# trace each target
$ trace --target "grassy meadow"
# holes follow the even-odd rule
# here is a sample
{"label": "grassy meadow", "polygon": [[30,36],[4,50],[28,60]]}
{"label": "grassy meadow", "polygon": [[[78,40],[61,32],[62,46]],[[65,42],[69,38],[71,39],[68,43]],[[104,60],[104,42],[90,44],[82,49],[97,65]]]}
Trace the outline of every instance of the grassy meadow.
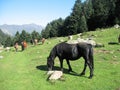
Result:
{"label": "grassy meadow", "polygon": [[[108,29],[100,29],[96,31],[86,32],[88,33],[83,33],[83,34],[82,38],[86,38],[91,35],[93,35],[93,39],[98,43],[101,43],[105,45],[105,47],[98,48],[94,48],[94,63],[95,67],[94,71],[94,75],[92,79],[88,79],[89,74],[89,70],[87,66],[86,75],[81,77],[81,76],[77,75],[82,71],[84,64],[83,57],[79,60],[73,61],[70,62],[73,70],[77,73],[67,73],[67,65],[65,60],[64,63],[64,72],[63,79],[61,80],[51,81],[47,81],[48,76],[46,74],[47,70],[46,63],[47,57],[49,53],[53,46],[60,42],[58,41],[62,39],[67,41],[67,37],[61,37],[57,38],[47,39],[44,45],[38,44],[40,45],[32,46],[34,45],[29,45],[27,49],[25,51],[21,52],[21,48],[20,47],[18,52],[15,52],[14,48],[12,46],[10,52],[4,51],[0,54],[0,56],[4,56],[3,57],[0,61],[0,90],[120,90],[120,44],[118,45],[108,45],[108,42],[118,42],[117,38],[120,33],[120,29],[110,28],[106,28]],[[56,69],[59,69],[59,62],[57,57],[55,60],[55,65]],[[78,35],[73,35],[73,39],[77,39]]]}

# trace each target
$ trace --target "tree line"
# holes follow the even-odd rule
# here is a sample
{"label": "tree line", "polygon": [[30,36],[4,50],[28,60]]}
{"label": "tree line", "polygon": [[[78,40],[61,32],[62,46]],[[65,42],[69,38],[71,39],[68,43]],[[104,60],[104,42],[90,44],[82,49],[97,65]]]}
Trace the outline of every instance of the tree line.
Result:
{"label": "tree line", "polygon": [[18,30],[15,35],[16,36],[10,36],[3,33],[1,29],[0,31],[0,44],[4,45],[4,47],[8,47],[12,46],[17,42],[20,46],[21,44],[21,42],[25,41],[29,43],[31,43],[32,40],[32,43],[34,39],[40,40],[41,38],[41,34],[35,31],[35,30],[31,33],[29,33],[24,30],[22,30],[21,34]]}
{"label": "tree line", "polygon": [[7,34],[3,33],[1,29],[0,30],[0,46],[5,44],[5,39],[6,41],[7,37],[9,37]]}
{"label": "tree line", "polygon": [[53,22],[48,23],[45,29],[41,32],[42,37],[47,38],[63,36],[66,36],[79,33],[90,31],[93,31],[97,29],[95,28],[103,28],[110,27],[116,24],[120,24],[120,0],[86,0],[86,1],[82,3],[81,0],[76,0],[74,6],[73,6],[71,14],[64,19],[60,18],[52,21]]}

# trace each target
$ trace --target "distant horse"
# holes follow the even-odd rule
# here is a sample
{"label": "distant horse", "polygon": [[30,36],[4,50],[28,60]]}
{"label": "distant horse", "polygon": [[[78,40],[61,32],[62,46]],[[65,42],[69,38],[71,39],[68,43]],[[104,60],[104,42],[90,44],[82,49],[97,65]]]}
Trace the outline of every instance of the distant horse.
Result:
{"label": "distant horse", "polygon": [[37,45],[38,41],[37,39],[34,39],[34,44]]}
{"label": "distant horse", "polygon": [[45,38],[42,38],[41,42],[42,42],[43,45],[45,41]]}
{"label": "distant horse", "polygon": [[85,43],[69,44],[65,42],[61,42],[63,43],[60,43],[53,47],[53,48],[50,53],[48,59],[47,57],[47,62],[48,70],[52,70],[52,68],[54,65],[54,60],[56,56],[59,58],[61,70],[63,70],[63,59],[66,59],[69,69],[68,71],[72,71],[72,70],[69,60],[73,60],[71,61],[75,60],[80,59],[78,58],[83,57],[85,61],[84,66],[84,68],[80,75],[85,75],[85,71],[88,64],[90,70],[90,74],[89,78],[92,78],[93,74],[94,67],[93,56],[93,50],[92,45]]}
{"label": "distant horse", "polygon": [[16,42],[14,46],[14,47],[17,53],[18,49],[18,43]]}
{"label": "distant horse", "polygon": [[26,41],[22,41],[24,42],[21,42],[22,52],[26,47],[27,49],[27,45]]}

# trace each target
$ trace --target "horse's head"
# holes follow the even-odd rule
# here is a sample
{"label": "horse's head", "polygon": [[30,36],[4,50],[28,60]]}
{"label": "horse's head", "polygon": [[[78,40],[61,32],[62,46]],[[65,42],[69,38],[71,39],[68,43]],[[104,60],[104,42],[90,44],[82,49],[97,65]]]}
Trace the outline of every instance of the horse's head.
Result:
{"label": "horse's head", "polygon": [[52,57],[48,57],[47,60],[47,66],[49,71],[51,71],[53,66],[54,66],[54,61]]}

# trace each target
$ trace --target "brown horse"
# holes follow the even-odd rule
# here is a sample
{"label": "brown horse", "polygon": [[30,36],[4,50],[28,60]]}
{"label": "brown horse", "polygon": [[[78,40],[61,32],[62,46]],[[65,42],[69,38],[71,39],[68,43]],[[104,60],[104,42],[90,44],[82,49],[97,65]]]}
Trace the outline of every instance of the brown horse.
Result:
{"label": "brown horse", "polygon": [[45,41],[45,38],[42,38],[41,42],[42,42],[43,45]]}
{"label": "brown horse", "polygon": [[17,53],[18,49],[18,43],[16,42],[14,46],[14,47]]}
{"label": "brown horse", "polygon": [[21,42],[22,52],[26,47],[27,49],[27,45],[26,41],[22,41],[24,42]]}
{"label": "brown horse", "polygon": [[34,44],[37,45],[38,41],[37,39],[34,39]]}

